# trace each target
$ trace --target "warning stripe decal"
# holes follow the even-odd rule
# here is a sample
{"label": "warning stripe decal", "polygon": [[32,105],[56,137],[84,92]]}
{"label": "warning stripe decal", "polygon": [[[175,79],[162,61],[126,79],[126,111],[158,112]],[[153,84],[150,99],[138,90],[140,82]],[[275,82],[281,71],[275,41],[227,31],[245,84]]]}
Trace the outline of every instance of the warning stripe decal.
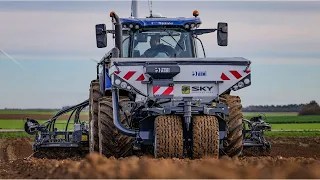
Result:
{"label": "warning stripe decal", "polygon": [[143,74],[138,74],[137,71],[135,71],[121,72],[118,71],[114,73],[118,74],[121,77],[126,80],[131,80],[135,79],[135,81],[144,81],[145,79],[145,75]]}
{"label": "warning stripe decal", "polygon": [[155,86],[153,88],[153,94],[156,95],[173,95],[173,93],[174,87],[169,87],[165,86],[167,87]]}
{"label": "warning stripe decal", "polygon": [[240,73],[239,72],[234,70],[230,70],[230,72],[235,78],[240,79],[242,77]]}
{"label": "warning stripe decal", "polygon": [[[230,70],[228,73],[224,72],[222,72],[221,77],[220,75],[221,80],[230,80],[236,78],[234,79],[239,79],[243,77],[237,70]],[[249,74],[251,72],[249,68],[248,70],[245,71],[246,74]]]}
{"label": "warning stripe decal", "polygon": [[230,78],[229,77],[224,74],[226,73],[222,73],[221,75],[221,79],[224,80],[230,80]]}
{"label": "warning stripe decal", "polygon": [[171,95],[172,94],[174,89],[172,88],[174,87],[167,87],[167,88],[163,93],[163,95]]}
{"label": "warning stripe decal", "polygon": [[130,71],[126,73],[123,77],[124,79],[128,80],[137,72],[135,71]]}
{"label": "warning stripe decal", "polygon": [[160,88],[160,86],[154,86],[153,89],[153,94],[155,94]]}
{"label": "warning stripe decal", "polygon": [[137,81],[141,81],[145,80],[144,74],[142,74],[135,80]]}

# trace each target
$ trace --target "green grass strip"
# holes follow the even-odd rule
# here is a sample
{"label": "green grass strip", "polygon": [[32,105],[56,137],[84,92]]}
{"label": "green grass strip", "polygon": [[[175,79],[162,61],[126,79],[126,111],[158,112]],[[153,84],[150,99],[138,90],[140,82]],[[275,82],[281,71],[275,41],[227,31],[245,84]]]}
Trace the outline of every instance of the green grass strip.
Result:
{"label": "green grass strip", "polygon": [[0,138],[11,138],[26,137],[31,137],[31,138],[35,136],[31,135],[30,135],[24,132],[0,132]]}

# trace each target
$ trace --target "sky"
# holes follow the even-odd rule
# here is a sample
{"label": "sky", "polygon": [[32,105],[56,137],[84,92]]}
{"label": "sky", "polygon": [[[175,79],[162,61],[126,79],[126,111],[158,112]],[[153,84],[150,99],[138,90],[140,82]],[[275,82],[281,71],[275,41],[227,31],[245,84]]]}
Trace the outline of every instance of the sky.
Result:
{"label": "sky", "polygon": [[[115,11],[121,17],[130,17],[131,1],[123,0],[120,1],[0,1],[0,20],[1,24],[0,39],[0,48],[16,60],[20,66],[0,51],[0,108],[59,108],[63,106],[77,104],[88,98],[90,82],[96,75],[96,64],[92,59],[98,60],[113,47],[112,39],[108,35],[108,47],[101,49],[96,48],[95,35],[95,25],[102,23],[111,28],[110,12]],[[315,99],[319,104],[320,74],[320,2],[314,1],[306,2],[300,1],[284,2],[272,1],[259,2],[241,1],[170,1],[154,0],[152,4],[152,11],[167,17],[192,17],[193,10],[198,9],[202,23],[202,28],[215,28],[218,22],[227,22],[229,30],[228,47],[218,47],[215,33],[200,37],[204,44],[207,57],[243,57],[251,61],[252,79],[252,86],[232,93],[241,96],[243,105],[278,105],[298,103],[307,103]],[[148,16],[148,0],[139,0],[139,17]]]}

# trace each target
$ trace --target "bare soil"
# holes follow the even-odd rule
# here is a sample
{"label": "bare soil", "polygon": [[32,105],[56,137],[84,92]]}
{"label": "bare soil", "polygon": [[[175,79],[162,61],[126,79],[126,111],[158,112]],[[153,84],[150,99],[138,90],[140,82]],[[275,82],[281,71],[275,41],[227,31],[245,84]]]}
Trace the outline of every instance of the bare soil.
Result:
{"label": "bare soil", "polygon": [[297,178],[301,179],[312,178],[320,179],[320,137],[310,137],[300,138],[296,137],[292,138],[277,137],[275,138],[269,138],[272,143],[272,150],[269,156],[258,156],[249,155],[233,159],[222,157],[218,160],[210,157],[195,160],[187,159],[156,159],[149,157],[138,157],[136,156],[125,158],[116,159],[103,157],[98,154],[90,154],[80,157],[53,159],[34,157],[24,160],[27,157],[32,153],[31,146],[32,139],[27,138],[5,139],[0,139],[0,178],[75,178],[280,178]]}

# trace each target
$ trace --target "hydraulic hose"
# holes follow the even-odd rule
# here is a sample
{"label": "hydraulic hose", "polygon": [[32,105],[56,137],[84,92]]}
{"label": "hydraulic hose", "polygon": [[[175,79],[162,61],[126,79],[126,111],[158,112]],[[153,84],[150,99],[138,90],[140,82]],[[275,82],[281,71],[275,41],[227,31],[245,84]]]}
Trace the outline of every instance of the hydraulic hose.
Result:
{"label": "hydraulic hose", "polygon": [[119,131],[124,134],[128,136],[136,136],[136,131],[128,128],[124,127],[120,121],[119,114],[119,109],[118,104],[119,106],[118,99],[118,95],[117,90],[113,88],[112,91],[112,96],[113,112],[114,124]]}

